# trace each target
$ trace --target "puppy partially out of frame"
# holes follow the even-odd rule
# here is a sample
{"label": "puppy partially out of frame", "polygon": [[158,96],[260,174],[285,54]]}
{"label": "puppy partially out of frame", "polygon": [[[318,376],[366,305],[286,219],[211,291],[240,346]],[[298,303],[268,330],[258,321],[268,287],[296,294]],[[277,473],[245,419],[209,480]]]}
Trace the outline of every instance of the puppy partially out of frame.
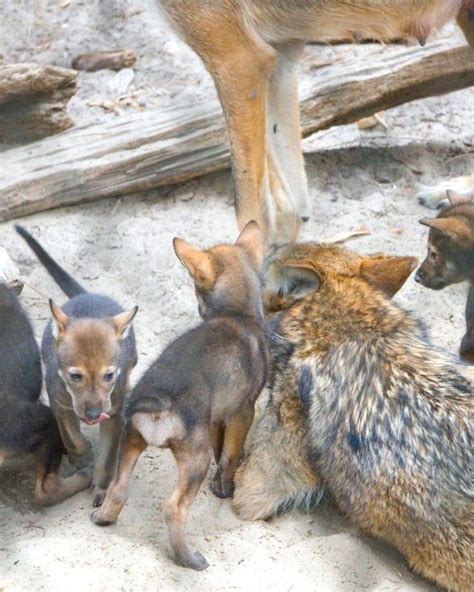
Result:
{"label": "puppy partially out of frame", "polygon": [[7,459],[32,453],[36,461],[36,476],[35,499],[38,504],[45,506],[57,503],[88,487],[92,477],[87,470],[78,472],[66,479],[60,477],[59,470],[64,450],[56,421],[49,407],[41,403],[39,399],[42,387],[42,375],[39,349],[37,344],[27,315],[21,306],[13,288],[0,281],[0,464]]}
{"label": "puppy partially out of frame", "polygon": [[264,257],[264,236],[255,222],[251,221],[245,227],[234,245],[218,245],[204,252],[179,239],[174,240],[175,253],[194,279],[200,314],[204,322],[172,342],[144,375],[132,392],[125,408],[125,427],[121,437],[117,470],[102,507],[93,513],[92,520],[102,526],[114,523],[127,499],[131,473],[138,458],[148,445],[171,449],[178,467],[178,484],[169,502],[166,517],[171,543],[176,563],[200,571],[209,565],[199,552],[190,549],[186,540],[185,529],[189,508],[208,470],[213,452],[218,466],[210,489],[220,498],[233,495],[233,477],[240,461],[246,436],[254,415],[254,404],[267,379],[269,361],[259,273]]}

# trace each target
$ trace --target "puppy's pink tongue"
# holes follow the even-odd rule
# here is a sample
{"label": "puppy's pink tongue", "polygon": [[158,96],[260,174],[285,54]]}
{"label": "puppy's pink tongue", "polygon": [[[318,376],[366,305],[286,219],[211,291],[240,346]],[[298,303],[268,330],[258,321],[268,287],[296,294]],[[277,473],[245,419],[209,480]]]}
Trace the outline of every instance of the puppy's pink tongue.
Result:
{"label": "puppy's pink tongue", "polygon": [[84,420],[87,425],[95,425],[100,423],[105,420],[110,419],[110,417],[107,413],[103,412],[102,412],[100,416],[97,419],[93,420],[86,418]]}

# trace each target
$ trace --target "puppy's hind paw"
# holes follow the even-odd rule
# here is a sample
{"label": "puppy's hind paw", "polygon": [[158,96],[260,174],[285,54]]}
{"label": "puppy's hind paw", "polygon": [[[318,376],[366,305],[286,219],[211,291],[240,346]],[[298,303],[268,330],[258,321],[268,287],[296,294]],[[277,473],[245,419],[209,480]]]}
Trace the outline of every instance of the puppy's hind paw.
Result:
{"label": "puppy's hind paw", "polygon": [[176,564],[186,568],[193,569],[197,571],[202,571],[208,567],[209,567],[209,564],[205,557],[198,551],[194,551],[185,557],[181,556],[175,555],[174,560]]}

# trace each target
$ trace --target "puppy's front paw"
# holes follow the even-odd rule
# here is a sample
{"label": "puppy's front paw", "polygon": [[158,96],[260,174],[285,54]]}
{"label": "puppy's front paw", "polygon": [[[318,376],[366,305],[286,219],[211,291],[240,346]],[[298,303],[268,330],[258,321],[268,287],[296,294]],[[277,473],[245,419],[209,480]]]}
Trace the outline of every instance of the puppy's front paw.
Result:
{"label": "puppy's front paw", "polygon": [[211,483],[210,488],[213,494],[217,497],[222,499],[232,497],[234,493],[235,488],[234,483],[232,480],[224,478],[223,474],[218,469]]}
{"label": "puppy's front paw", "polygon": [[106,490],[96,487],[94,487],[93,492],[93,507],[96,508],[102,506],[106,496]]}
{"label": "puppy's front paw", "polygon": [[95,524],[99,526],[109,526],[115,523],[117,521],[108,519],[101,514],[103,514],[100,509],[95,511],[91,514],[91,521]]}

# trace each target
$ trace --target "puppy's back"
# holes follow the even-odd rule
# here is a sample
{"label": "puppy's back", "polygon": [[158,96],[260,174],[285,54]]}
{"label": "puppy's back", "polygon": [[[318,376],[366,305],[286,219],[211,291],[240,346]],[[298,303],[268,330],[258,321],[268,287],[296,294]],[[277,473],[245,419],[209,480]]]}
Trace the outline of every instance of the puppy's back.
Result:
{"label": "puppy's back", "polygon": [[35,402],[39,397],[41,390],[41,382],[42,378],[39,351],[30,322],[12,290],[3,284],[0,284],[0,404],[5,404],[7,398],[22,399]]}

